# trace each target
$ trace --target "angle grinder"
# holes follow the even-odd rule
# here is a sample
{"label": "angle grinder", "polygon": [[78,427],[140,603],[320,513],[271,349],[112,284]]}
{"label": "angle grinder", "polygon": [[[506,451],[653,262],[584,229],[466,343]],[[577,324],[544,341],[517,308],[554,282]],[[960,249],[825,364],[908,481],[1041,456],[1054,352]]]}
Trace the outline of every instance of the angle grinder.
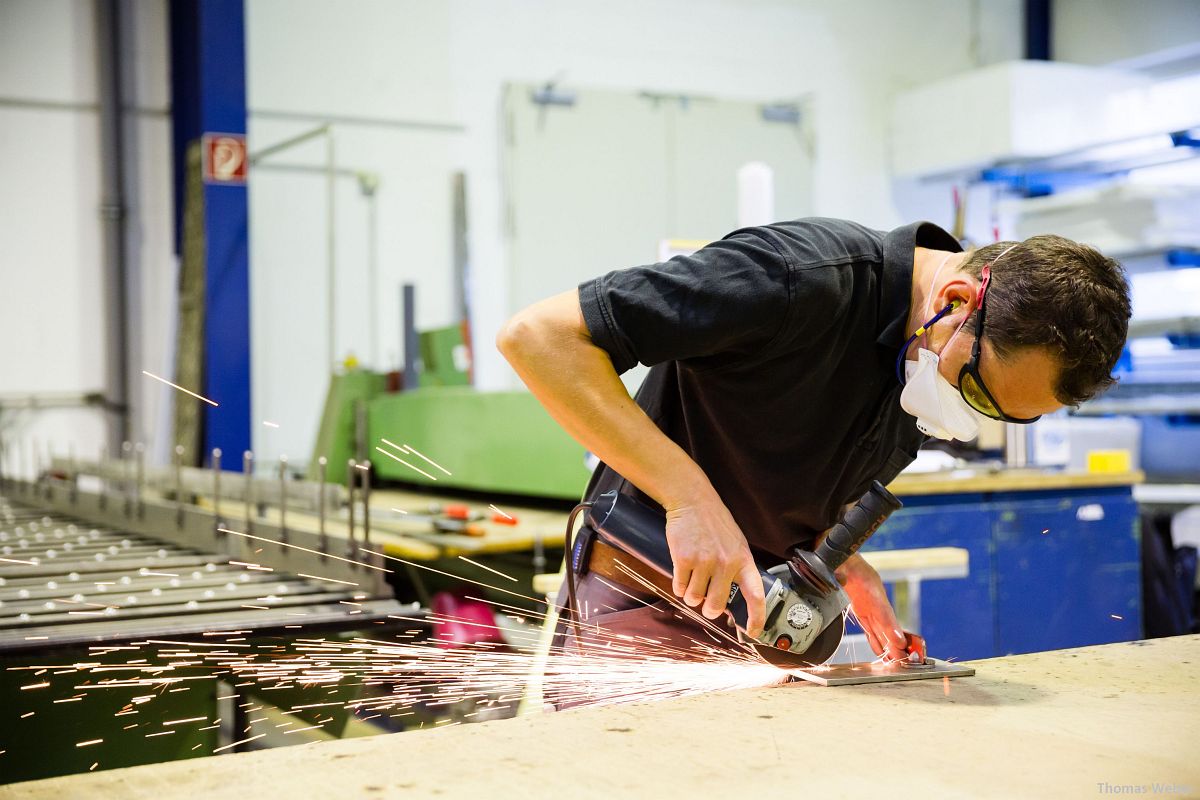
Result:
{"label": "angle grinder", "polygon": [[[764,591],[766,616],[762,635],[752,638],[746,633],[747,607],[742,590],[735,582],[731,588],[726,613],[732,618],[742,642],[756,651],[765,661],[785,669],[818,665],[829,659],[839,647],[844,631],[842,616],[850,601],[833,573],[859,548],[902,503],[876,480],[860,500],[847,510],[814,551],[798,551],[785,563],[760,571]],[[595,539],[627,553],[669,579],[674,570],[666,535],[666,516],[627,495],[614,491],[601,495],[588,510],[585,523],[590,535],[576,537],[571,548],[573,569],[588,563]]]}

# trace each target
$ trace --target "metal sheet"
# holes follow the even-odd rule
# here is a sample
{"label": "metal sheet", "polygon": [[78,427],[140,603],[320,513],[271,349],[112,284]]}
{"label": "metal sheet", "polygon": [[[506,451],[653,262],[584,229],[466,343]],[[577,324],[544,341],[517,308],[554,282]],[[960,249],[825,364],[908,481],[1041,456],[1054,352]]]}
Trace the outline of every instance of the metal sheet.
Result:
{"label": "metal sheet", "polygon": [[923,666],[907,666],[900,662],[886,663],[869,662],[865,663],[829,665],[810,671],[793,670],[792,675],[800,680],[824,686],[835,686],[958,677],[967,677],[975,674],[974,668],[928,658]]}

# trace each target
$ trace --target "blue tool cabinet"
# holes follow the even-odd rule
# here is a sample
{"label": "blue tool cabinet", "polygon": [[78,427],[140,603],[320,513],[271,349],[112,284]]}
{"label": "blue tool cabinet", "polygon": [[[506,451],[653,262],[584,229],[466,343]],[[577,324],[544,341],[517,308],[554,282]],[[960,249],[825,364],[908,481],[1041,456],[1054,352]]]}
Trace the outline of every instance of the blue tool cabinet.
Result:
{"label": "blue tool cabinet", "polygon": [[922,631],[933,654],[941,658],[972,659],[1140,639],[1142,631],[1138,510],[1129,486],[909,496],[900,495],[905,504],[868,542],[864,550],[951,546],[965,548],[969,554],[969,574],[967,578],[924,581],[921,594]]}

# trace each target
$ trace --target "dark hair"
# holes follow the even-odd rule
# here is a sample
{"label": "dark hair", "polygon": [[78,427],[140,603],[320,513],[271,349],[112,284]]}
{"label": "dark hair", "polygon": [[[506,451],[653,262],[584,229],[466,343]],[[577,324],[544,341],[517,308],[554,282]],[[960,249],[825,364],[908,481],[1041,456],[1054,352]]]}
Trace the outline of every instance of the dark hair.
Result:
{"label": "dark hair", "polygon": [[[1092,247],[1055,235],[1038,235],[1021,242],[997,242],[971,252],[960,269],[980,280],[983,266],[992,262],[984,335],[1002,360],[1021,348],[1046,347],[1059,363],[1060,369],[1054,390],[1055,397],[1066,405],[1076,405],[1091,398],[1114,383],[1112,373],[1125,345],[1131,311],[1128,283],[1122,265]],[[1011,250],[995,260],[1011,246]]]}

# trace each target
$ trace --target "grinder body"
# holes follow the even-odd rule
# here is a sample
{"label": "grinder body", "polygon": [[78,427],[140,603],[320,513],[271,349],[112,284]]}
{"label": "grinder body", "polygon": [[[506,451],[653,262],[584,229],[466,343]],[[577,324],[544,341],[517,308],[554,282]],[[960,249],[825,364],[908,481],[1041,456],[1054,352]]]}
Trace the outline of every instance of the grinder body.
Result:
{"label": "grinder body", "polygon": [[[738,629],[740,638],[767,660],[785,667],[821,664],[834,654],[842,638],[842,618],[849,602],[833,571],[855,552],[891,513],[902,504],[877,481],[870,489],[837,523],[814,552],[798,551],[787,562],[759,571],[764,593],[766,614],[763,634],[752,639],[745,633],[748,615],[744,594],[737,583],[732,585],[726,611]],[[587,516],[587,526],[598,536],[666,576],[673,574],[673,564],[666,536],[664,514],[628,496],[615,491],[606,493],[596,500]],[[586,559],[585,540],[578,538],[571,554],[576,572]]]}

